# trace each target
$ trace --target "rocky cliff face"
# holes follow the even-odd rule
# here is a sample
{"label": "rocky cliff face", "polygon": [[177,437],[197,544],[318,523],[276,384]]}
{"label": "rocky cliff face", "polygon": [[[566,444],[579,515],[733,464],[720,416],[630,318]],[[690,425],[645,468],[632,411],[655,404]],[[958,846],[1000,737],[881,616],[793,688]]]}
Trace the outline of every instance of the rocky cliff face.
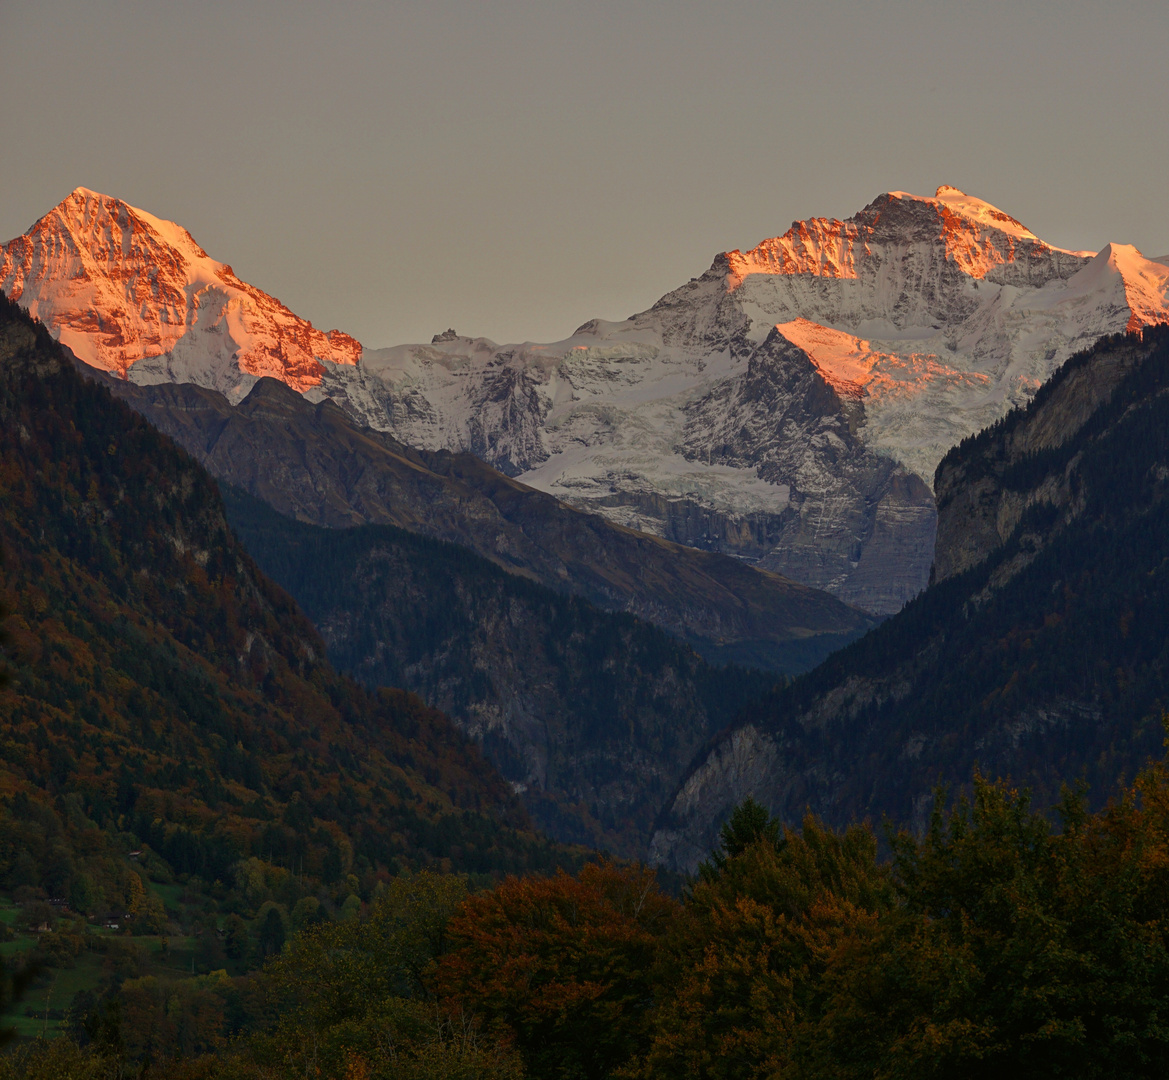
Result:
{"label": "rocky cliff face", "polygon": [[1084,509],[1077,471],[1078,457],[1049,454],[1074,439],[1092,416],[1109,400],[1123,378],[1147,359],[1153,347],[1137,337],[1100,346],[1069,361],[1043,389],[1030,408],[1013,412],[992,428],[954,448],[939,464],[935,480],[938,509],[938,530],[931,581],[940,582],[980,564],[1009,541],[1027,512],[1036,507],[1052,508],[1068,523]]}
{"label": "rocky cliff face", "polygon": [[744,374],[724,381],[685,407],[686,420],[678,447],[686,460],[751,471],[784,493],[787,507],[769,520],[765,543],[749,550],[759,565],[838,594],[848,594],[857,605],[872,611],[896,611],[925,585],[921,578],[905,579],[905,559],[923,567],[934,539],[934,509],[930,490],[917,476],[898,467],[892,459],[869,451],[858,434],[865,416],[858,396],[839,393],[823,376],[809,356],[776,328],[751,353]]}
{"label": "rocky cliff face", "polygon": [[1064,359],[1100,336],[1156,322],[1169,314],[1169,267],[1113,244],[1096,254],[1052,248],[1007,214],[954,188],[941,187],[932,198],[889,192],[847,220],[812,218],[747,252],[722,252],[705,273],[623,323],[592,320],[561,342],[501,345],[447,331],[428,344],[358,352],[352,339],[319,333],[206,257],[181,228],[81,188],[25,235],[4,246],[3,288],[41,316],[82,358],[139,382],[196,382],[240,401],[258,374],[273,375],[315,400],[332,399],[370,427],[424,450],[471,453],[523,483],[624,525],[775,569],[881,614],[895,611],[927,582],[934,524],[928,484],[947,449],[1024,402]]}
{"label": "rocky cliff face", "polygon": [[1162,703],[1169,699],[1169,660],[1163,646],[1169,632],[1169,340],[1169,326],[1109,338],[1069,361],[1029,404],[952,451],[938,468],[939,530],[936,583],[891,620],[756,706],[751,706],[703,752],[659,817],[650,858],[675,869],[691,869],[710,849],[730,809],[750,795],[793,823],[809,808],[837,826],[864,817],[924,827],[936,784],[968,785],[973,768],[1030,787],[1041,806],[1057,800],[1061,783],[1084,776],[1103,800],[1120,774],[1131,776],[1162,744]]}

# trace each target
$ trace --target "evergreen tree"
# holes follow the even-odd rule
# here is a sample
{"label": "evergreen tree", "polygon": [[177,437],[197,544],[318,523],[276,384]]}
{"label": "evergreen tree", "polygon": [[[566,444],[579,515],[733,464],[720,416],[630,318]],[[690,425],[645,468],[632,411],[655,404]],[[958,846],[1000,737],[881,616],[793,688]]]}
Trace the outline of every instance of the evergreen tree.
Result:
{"label": "evergreen tree", "polygon": [[760,841],[765,841],[778,851],[781,843],[781,824],[763,805],[749,797],[736,807],[720,831],[720,847],[712,852],[710,859],[699,866],[699,874],[703,880],[711,881],[725,870],[728,861],[740,855],[752,845]]}
{"label": "evergreen tree", "polygon": [[[39,967],[31,964],[12,974],[7,971],[2,959],[0,959],[0,1019],[20,1001],[26,989],[39,972]],[[15,1036],[15,1029],[0,1026],[0,1047],[6,1046]]]}

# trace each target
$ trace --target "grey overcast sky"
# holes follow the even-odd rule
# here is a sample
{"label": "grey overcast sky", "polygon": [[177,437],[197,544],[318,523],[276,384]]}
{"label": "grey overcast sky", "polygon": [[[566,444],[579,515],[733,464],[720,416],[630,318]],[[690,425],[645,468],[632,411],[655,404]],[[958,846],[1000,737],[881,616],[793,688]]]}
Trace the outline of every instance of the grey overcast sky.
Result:
{"label": "grey overcast sky", "polygon": [[1169,254],[1169,4],[1164,0],[962,2],[685,0],[569,3],[492,0],[393,2],[0,0],[0,240],[20,234],[79,184],[102,191],[185,225],[208,252],[321,328],[343,328],[371,347],[425,339],[447,327],[504,341],[559,339],[590,317],[624,318],[706,269],[715,253],[779,234],[796,218],[850,215],[885,190],[927,193],[948,182],[994,203],[1058,246],[1097,249],[1109,241],[1134,243],[1150,256]]}

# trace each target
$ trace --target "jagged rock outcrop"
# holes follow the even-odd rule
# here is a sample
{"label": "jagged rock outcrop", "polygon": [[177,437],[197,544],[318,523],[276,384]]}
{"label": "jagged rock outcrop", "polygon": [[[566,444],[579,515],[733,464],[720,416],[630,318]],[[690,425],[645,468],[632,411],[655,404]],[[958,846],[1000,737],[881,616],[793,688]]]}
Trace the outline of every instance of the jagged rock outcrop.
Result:
{"label": "jagged rock outcrop", "polygon": [[773,783],[786,766],[776,741],[749,724],[733,728],[726,738],[718,740],[696,769],[690,772],[669,803],[670,815],[653,833],[648,857],[651,864],[689,872],[710,855],[719,829],[736,805],[749,797],[763,795],[770,800]]}
{"label": "jagged rock outcrop", "polygon": [[904,561],[908,555],[918,567],[925,564],[934,539],[934,506],[929,488],[916,475],[866,448],[857,432],[863,421],[863,406],[855,396],[838,394],[804,351],[792,343],[776,328],[751,354],[744,374],[724,381],[685,408],[686,421],[679,447],[687,460],[753,470],[760,477],[786,493],[787,509],[770,520],[765,549],[756,549],[757,564],[838,594],[847,594],[862,608],[875,611],[897,610],[926,584],[922,578],[906,580]]}

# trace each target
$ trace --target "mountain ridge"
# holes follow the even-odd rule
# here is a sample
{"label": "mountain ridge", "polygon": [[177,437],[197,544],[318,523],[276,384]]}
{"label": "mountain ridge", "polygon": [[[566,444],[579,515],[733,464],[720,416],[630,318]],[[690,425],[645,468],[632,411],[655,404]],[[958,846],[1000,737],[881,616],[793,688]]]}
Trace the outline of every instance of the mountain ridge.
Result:
{"label": "mountain ridge", "polygon": [[738,662],[785,671],[802,670],[874,623],[871,618],[831,596],[721,556],[692,550],[617,526],[596,515],[584,514],[500,474],[475,457],[407,448],[387,434],[362,427],[327,398],[314,404],[274,379],[259,380],[238,407],[217,392],[189,385],[139,386],[104,376],[110,389],[181,444],[215,474],[295,519],[333,528],[379,522],[466,546],[508,571],[532,578],[558,591],[580,595],[606,610],[626,611],[673,632],[715,662]]}
{"label": "mountain ridge", "polygon": [[[194,265],[147,245],[136,248],[119,221],[137,216],[116,200],[76,193],[25,235],[5,245],[0,286],[79,344],[79,356],[106,332],[122,352],[103,363],[139,382],[196,382],[240,400],[261,373],[281,378],[316,401],[330,397],[365,424],[422,450],[468,452],[529,485],[621,524],[701,549],[734,555],[884,615],[898,609],[927,584],[935,523],[930,487],[936,465],[949,447],[1024,402],[1063,360],[1098,337],[1160,320],[1169,315],[1169,268],[1119,244],[1095,254],[1054,248],[996,206],[943,185],[933,197],[887,192],[847,220],[812,218],[748,251],[721,252],[706,272],[624,322],[589,321],[563,342],[504,345],[446,332],[427,344],[374,349],[320,334],[256,290],[244,296],[212,263],[213,283],[183,269],[180,284],[194,296],[166,320],[186,333],[167,354],[161,328],[148,343],[157,354],[132,363],[121,340],[143,342],[125,301],[143,299],[152,259]],[[761,458],[737,448],[732,413],[720,418],[728,451],[719,462],[688,451],[685,431],[696,401],[737,401],[748,389],[750,369],[776,353],[769,338],[777,326],[789,344],[777,385],[800,377],[809,362],[827,387]],[[85,291],[65,296],[68,259],[51,264],[39,255],[56,226],[78,250],[88,241],[63,218],[87,220],[96,255],[82,268],[95,280],[105,273],[113,296],[95,327]],[[851,412],[848,440],[841,441],[834,418],[842,407]],[[257,312],[255,329],[235,335],[237,321]]]}
{"label": "mountain ridge", "polygon": [[390,685],[411,690],[452,719],[483,751],[522,799],[537,826],[558,842],[581,843],[628,858],[645,856],[655,814],[701,744],[731,720],[742,704],[765,693],[776,680],[764,673],[706,666],[693,650],[666,633],[628,615],[608,613],[503,570],[466,549],[382,525],[333,530],[292,521],[240,490],[224,485],[224,500],[233,530],[267,574],[294,597],[325,639],[331,663],[369,688]]}
{"label": "mountain ridge", "polygon": [[[72,879],[88,875],[98,883],[92,911],[129,903],[120,890],[136,877],[126,854],[145,843],[177,873],[199,875],[204,887],[226,897],[240,861],[263,860],[290,882],[294,856],[301,862],[305,891],[344,880],[351,869],[372,887],[377,877],[450,859],[475,874],[550,864],[564,855],[532,831],[525,811],[509,788],[449,719],[401,690],[366,691],[327,664],[320,636],[286,593],[262,575],[229,528],[216,484],[191,456],[102,388],[80,377],[61,346],[7,298],[0,298],[0,585],[10,616],[9,680],[0,694],[0,882],[67,897]],[[42,846],[28,847],[25,818],[39,823]]]}

